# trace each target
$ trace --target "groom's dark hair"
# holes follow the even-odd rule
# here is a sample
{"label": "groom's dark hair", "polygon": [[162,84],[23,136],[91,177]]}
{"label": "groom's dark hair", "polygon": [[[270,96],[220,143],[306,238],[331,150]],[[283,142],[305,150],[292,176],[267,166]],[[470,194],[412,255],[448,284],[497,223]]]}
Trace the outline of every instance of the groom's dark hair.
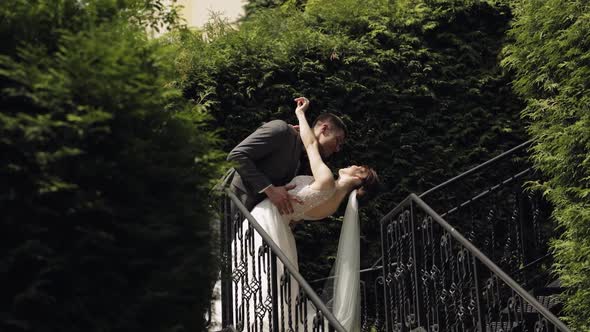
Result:
{"label": "groom's dark hair", "polygon": [[343,131],[345,136],[348,136],[348,131],[347,127],[341,118],[336,115],[332,113],[321,113],[315,120],[313,124],[312,128],[316,126],[319,122],[323,123],[327,122],[334,126],[334,127]]}

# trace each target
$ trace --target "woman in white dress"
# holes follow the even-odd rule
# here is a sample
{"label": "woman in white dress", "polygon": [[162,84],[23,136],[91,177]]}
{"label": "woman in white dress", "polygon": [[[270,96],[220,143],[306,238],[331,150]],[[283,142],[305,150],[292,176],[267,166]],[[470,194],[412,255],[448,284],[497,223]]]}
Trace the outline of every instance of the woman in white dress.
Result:
{"label": "woman in white dress", "polygon": [[[299,132],[308,157],[313,176],[296,176],[289,184],[296,186],[288,192],[302,203],[293,205],[293,214],[281,215],[277,208],[267,198],[255,206],[250,213],[287,257],[294,267],[298,268],[297,251],[293,234],[289,225],[292,221],[307,220],[320,220],[332,215],[351,192],[341,235],[338,257],[336,261],[334,293],[331,310],[347,331],[360,331],[360,293],[358,276],[359,266],[359,235],[357,199],[367,198],[378,185],[378,177],[374,170],[366,166],[351,166],[339,170],[337,180],[321,158],[318,142],[304,114],[310,103],[305,97],[296,98],[297,106],[295,112],[299,122]],[[254,330],[269,331],[270,313],[267,306],[266,314],[263,305],[269,292],[267,279],[269,271],[262,266],[252,263],[262,247],[262,239],[256,232],[246,231],[251,227],[246,219],[236,235],[246,247],[237,245],[238,241],[233,242],[232,247],[233,267],[244,272],[236,278],[234,272],[234,285],[238,285],[233,296],[240,304],[234,311],[234,321],[243,323],[246,330],[250,327]],[[290,288],[283,287],[283,301],[290,297],[290,312],[283,313],[284,323],[294,330],[300,329],[306,319],[313,316],[295,313],[295,303],[299,288],[296,282],[291,279]],[[284,265],[279,262],[277,268],[279,278],[284,275]],[[245,238],[252,239],[244,242]]]}

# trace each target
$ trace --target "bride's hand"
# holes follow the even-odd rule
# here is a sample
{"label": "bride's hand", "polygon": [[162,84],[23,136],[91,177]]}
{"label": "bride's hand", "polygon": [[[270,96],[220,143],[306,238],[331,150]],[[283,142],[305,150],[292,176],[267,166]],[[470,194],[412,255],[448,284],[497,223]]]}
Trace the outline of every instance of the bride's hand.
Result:
{"label": "bride's hand", "polygon": [[309,100],[305,97],[299,97],[294,100],[297,104],[297,107],[295,111],[297,114],[297,112],[301,112],[305,113],[309,106]]}

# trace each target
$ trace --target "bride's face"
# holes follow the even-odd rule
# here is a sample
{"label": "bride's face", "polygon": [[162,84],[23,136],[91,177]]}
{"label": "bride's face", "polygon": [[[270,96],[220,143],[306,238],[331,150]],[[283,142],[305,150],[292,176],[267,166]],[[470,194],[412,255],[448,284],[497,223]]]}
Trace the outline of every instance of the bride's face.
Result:
{"label": "bride's face", "polygon": [[353,165],[346,168],[343,168],[339,170],[339,176],[342,177],[358,178],[361,182],[368,174],[368,170],[365,168],[366,167]]}

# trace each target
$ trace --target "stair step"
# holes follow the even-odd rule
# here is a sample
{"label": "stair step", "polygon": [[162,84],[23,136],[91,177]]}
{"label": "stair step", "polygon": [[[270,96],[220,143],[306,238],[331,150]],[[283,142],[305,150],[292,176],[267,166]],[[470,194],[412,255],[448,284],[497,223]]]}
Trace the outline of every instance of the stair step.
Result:
{"label": "stair step", "polygon": [[557,279],[555,280],[546,286],[546,288],[562,288],[561,285],[560,279]]}
{"label": "stair step", "polygon": [[516,329],[518,329],[522,326],[516,322],[492,322],[486,326],[486,332],[505,332],[520,331]]}
{"label": "stair step", "polygon": [[556,279],[544,287],[539,289],[535,290],[534,294],[539,295],[549,295],[554,294],[561,293],[565,290],[564,286],[563,288],[559,279]]}
{"label": "stair step", "polygon": [[[545,307],[550,310],[557,309],[563,304],[557,295],[548,295],[546,296],[536,296],[536,299]],[[537,311],[528,303],[524,303],[524,312],[527,313],[537,313]]]}
{"label": "stair step", "polygon": [[[545,296],[543,295],[541,296],[535,296],[538,302],[546,308],[552,311],[560,310],[563,303],[561,301],[557,295],[549,295]],[[538,313],[536,309],[526,301],[523,301],[523,306],[518,306],[514,309],[517,313],[532,314],[536,314]],[[508,314],[508,308],[504,308],[501,312],[504,314]]]}

